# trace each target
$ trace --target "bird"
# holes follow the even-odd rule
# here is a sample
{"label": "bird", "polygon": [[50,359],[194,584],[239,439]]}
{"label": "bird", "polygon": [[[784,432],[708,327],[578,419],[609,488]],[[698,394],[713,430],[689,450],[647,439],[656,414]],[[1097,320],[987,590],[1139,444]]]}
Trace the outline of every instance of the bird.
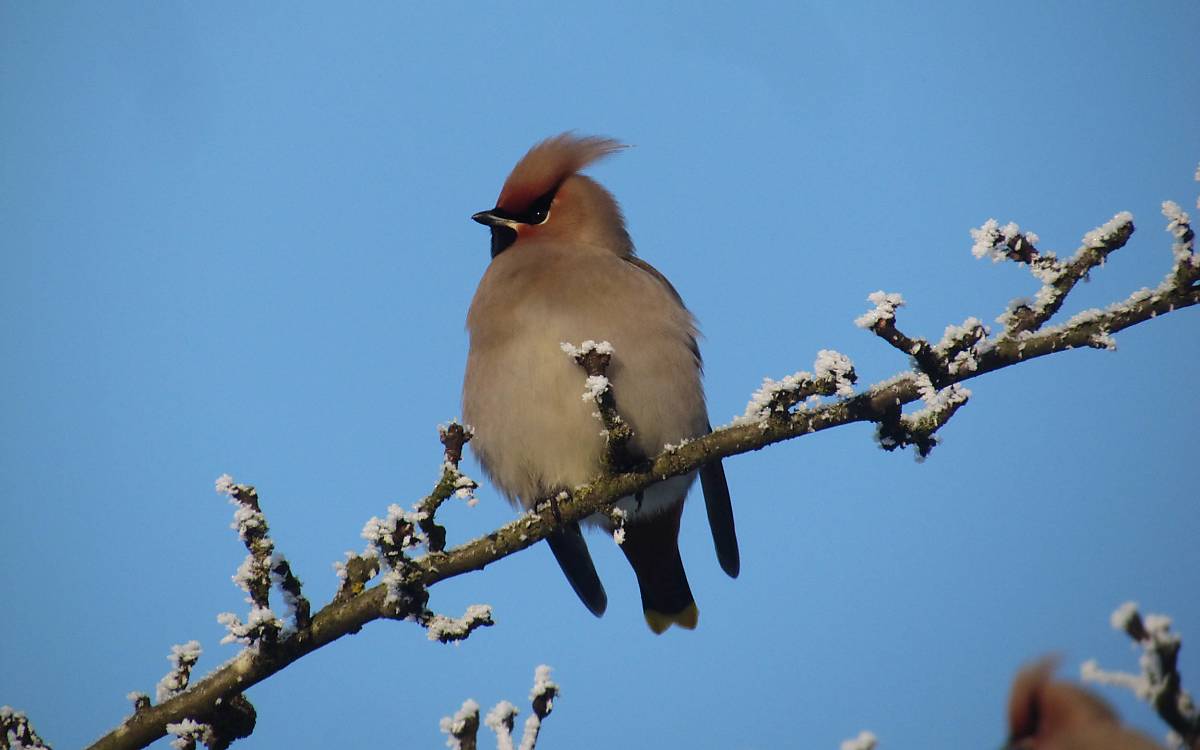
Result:
{"label": "bird", "polygon": [[1162,750],[1160,746],[1145,735],[1122,726],[1116,713],[1102,698],[1073,684],[1052,679],[1056,664],[1054,658],[1045,658],[1019,671],[1011,690],[1008,708],[1009,737],[1005,750]]}
{"label": "bird", "polygon": [[[470,217],[491,230],[490,259],[467,312],[469,348],[463,384],[462,416],[475,433],[470,445],[485,474],[513,505],[528,508],[600,476],[605,445],[594,404],[583,399],[585,373],[563,350],[563,345],[605,340],[614,348],[607,372],[621,417],[633,430],[629,451],[640,460],[711,431],[703,389],[697,323],[666,276],[637,255],[620,207],[610,191],[580,170],[627,147],[613,139],[565,132],[536,143],[510,171],[494,207]],[[626,514],[621,548],[636,575],[646,624],[658,635],[673,625],[694,630],[700,617],[680,555],[678,541],[683,504],[697,472],[670,478],[616,503]],[[597,618],[607,610],[607,594],[597,573],[579,522],[566,522],[546,538],[551,551],[578,598]],[[739,574],[740,558],[728,485],[720,459],[703,465],[699,472],[718,563],[731,578]],[[595,514],[584,523],[613,532],[613,522],[607,514]]]}

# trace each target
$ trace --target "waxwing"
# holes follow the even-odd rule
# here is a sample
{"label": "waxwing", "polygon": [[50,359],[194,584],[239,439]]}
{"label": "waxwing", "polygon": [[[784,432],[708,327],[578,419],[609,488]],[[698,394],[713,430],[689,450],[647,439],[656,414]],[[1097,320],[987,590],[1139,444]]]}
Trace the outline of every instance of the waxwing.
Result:
{"label": "waxwing", "polygon": [[1044,659],[1024,669],[1017,675],[1011,691],[1008,709],[1009,738],[1006,747],[1011,750],[1162,750],[1160,746],[1141,733],[1123,727],[1113,709],[1100,697],[1073,684],[1053,679],[1055,659]]}
{"label": "waxwing", "polygon": [[[585,373],[563,351],[562,344],[607,341],[615,350],[607,372],[620,414],[633,430],[632,451],[638,458],[652,458],[666,447],[711,432],[702,387],[696,324],[677,292],[662,274],[636,255],[619,206],[609,191],[579,170],[624,147],[611,139],[562,134],[538,143],[518,162],[504,184],[495,207],[471,217],[491,229],[491,260],[472,301],[467,318],[470,346],[463,388],[463,418],[476,432],[470,444],[485,473],[510,501],[527,508],[599,476],[604,445],[595,405],[583,399]],[[696,475],[674,477],[618,502],[627,513],[622,549],[637,577],[646,621],[656,634],[675,624],[691,630],[699,617],[680,556],[678,541],[683,502]],[[546,540],[577,596],[596,617],[604,613],[608,600],[578,523],[569,523]],[[699,471],[718,561],[727,574],[736,578],[740,563],[728,487],[719,459]],[[585,522],[613,531],[611,519],[596,515]]]}

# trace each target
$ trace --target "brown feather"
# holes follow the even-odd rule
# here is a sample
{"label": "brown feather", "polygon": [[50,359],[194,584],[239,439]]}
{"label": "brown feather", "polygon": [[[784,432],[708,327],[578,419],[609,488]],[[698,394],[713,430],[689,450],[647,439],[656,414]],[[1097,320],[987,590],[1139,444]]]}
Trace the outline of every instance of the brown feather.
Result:
{"label": "brown feather", "polygon": [[497,207],[509,212],[517,214],[524,212],[539,198],[559,186],[565,179],[578,172],[590,164],[624,148],[624,145],[612,139],[594,136],[581,137],[567,132],[546,139],[533,146],[525,156],[515,166],[504,184],[497,202]]}
{"label": "brown feather", "polygon": [[1011,690],[1008,711],[1009,735],[1008,748],[1026,750],[1158,750],[1159,746],[1140,733],[1122,727],[1116,714],[1102,698],[1074,684],[1053,679],[1056,659],[1046,658],[1020,671]]}

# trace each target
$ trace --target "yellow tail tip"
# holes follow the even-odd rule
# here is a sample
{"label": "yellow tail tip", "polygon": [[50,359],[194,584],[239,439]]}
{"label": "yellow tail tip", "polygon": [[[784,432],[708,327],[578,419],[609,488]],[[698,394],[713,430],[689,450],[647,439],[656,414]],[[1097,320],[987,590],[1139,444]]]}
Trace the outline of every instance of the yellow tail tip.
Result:
{"label": "yellow tail tip", "polygon": [[663,634],[672,624],[691,631],[697,627],[699,616],[698,609],[694,602],[681,611],[673,614],[666,614],[653,610],[648,609],[644,611],[645,620],[652,631],[656,634]]}

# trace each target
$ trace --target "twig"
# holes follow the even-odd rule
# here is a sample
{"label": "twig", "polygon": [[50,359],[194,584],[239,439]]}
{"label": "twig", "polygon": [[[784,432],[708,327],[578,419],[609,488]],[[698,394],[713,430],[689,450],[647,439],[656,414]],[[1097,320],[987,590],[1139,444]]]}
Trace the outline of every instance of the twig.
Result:
{"label": "twig", "polygon": [[628,471],[645,462],[632,454],[629,446],[635,434],[618,412],[612,387],[607,377],[607,372],[614,350],[608,341],[596,342],[588,339],[578,347],[564,341],[560,346],[587,374],[583,400],[595,404],[598,411],[594,414],[603,422],[606,447],[602,462],[605,471],[611,473]]}
{"label": "twig", "polygon": [[863,730],[856,737],[845,740],[840,743],[840,750],[875,750],[878,743],[876,736],[871,731]]}
{"label": "twig", "polygon": [[477,744],[477,733],[479,725],[479,704],[471,699],[467,699],[459,710],[451,717],[443,717],[440,723],[441,730],[449,735],[446,745],[453,750],[476,750]]}
{"label": "twig", "polygon": [[[535,750],[542,723],[551,713],[554,701],[559,693],[559,686],[550,679],[551,668],[545,664],[536,668],[533,688],[530,694],[533,714],[525,721],[519,750],[531,750]],[[468,699],[454,716],[442,718],[440,725],[442,730],[450,736],[446,744],[453,750],[465,750],[476,747],[476,735],[479,723],[478,715],[479,707],[475,701]],[[495,733],[498,750],[518,750],[514,747],[513,734],[515,719],[520,712],[510,701],[502,700],[490,710],[484,719],[484,724]]]}
{"label": "twig", "polygon": [[1170,631],[1171,621],[1169,617],[1152,614],[1142,617],[1135,602],[1127,602],[1114,611],[1110,619],[1112,626],[1128,635],[1143,651],[1140,661],[1141,674],[1110,672],[1100,669],[1095,660],[1089,660],[1082,665],[1081,673],[1084,680],[1127,688],[1152,705],[1158,714],[1177,736],[1180,746],[1192,750],[1200,750],[1200,714],[1191,697],[1182,686],[1182,678],[1178,670],[1178,656],[1181,646],[1181,636]]}
{"label": "twig", "polygon": [[[172,663],[172,668],[159,682],[156,688],[156,699],[160,704],[186,689],[189,682],[191,670],[197,662],[202,652],[200,643],[194,639],[184,644],[173,645],[168,658]],[[135,713],[139,702],[135,697],[134,702]]]}
{"label": "twig", "polygon": [[446,530],[433,520],[436,512],[444,502],[452,497],[460,497],[473,506],[476,502],[473,493],[478,486],[475,481],[461,473],[459,468],[465,444],[471,439],[473,432],[470,427],[452,421],[439,427],[439,437],[444,447],[444,458],[441,477],[431,493],[417,504],[417,522],[425,536],[427,547],[432,553],[445,550]]}
{"label": "twig", "polygon": [[24,712],[16,710],[9,706],[0,706],[0,750],[8,750],[18,748],[26,750],[51,750],[50,746],[46,744],[33,728]]}

